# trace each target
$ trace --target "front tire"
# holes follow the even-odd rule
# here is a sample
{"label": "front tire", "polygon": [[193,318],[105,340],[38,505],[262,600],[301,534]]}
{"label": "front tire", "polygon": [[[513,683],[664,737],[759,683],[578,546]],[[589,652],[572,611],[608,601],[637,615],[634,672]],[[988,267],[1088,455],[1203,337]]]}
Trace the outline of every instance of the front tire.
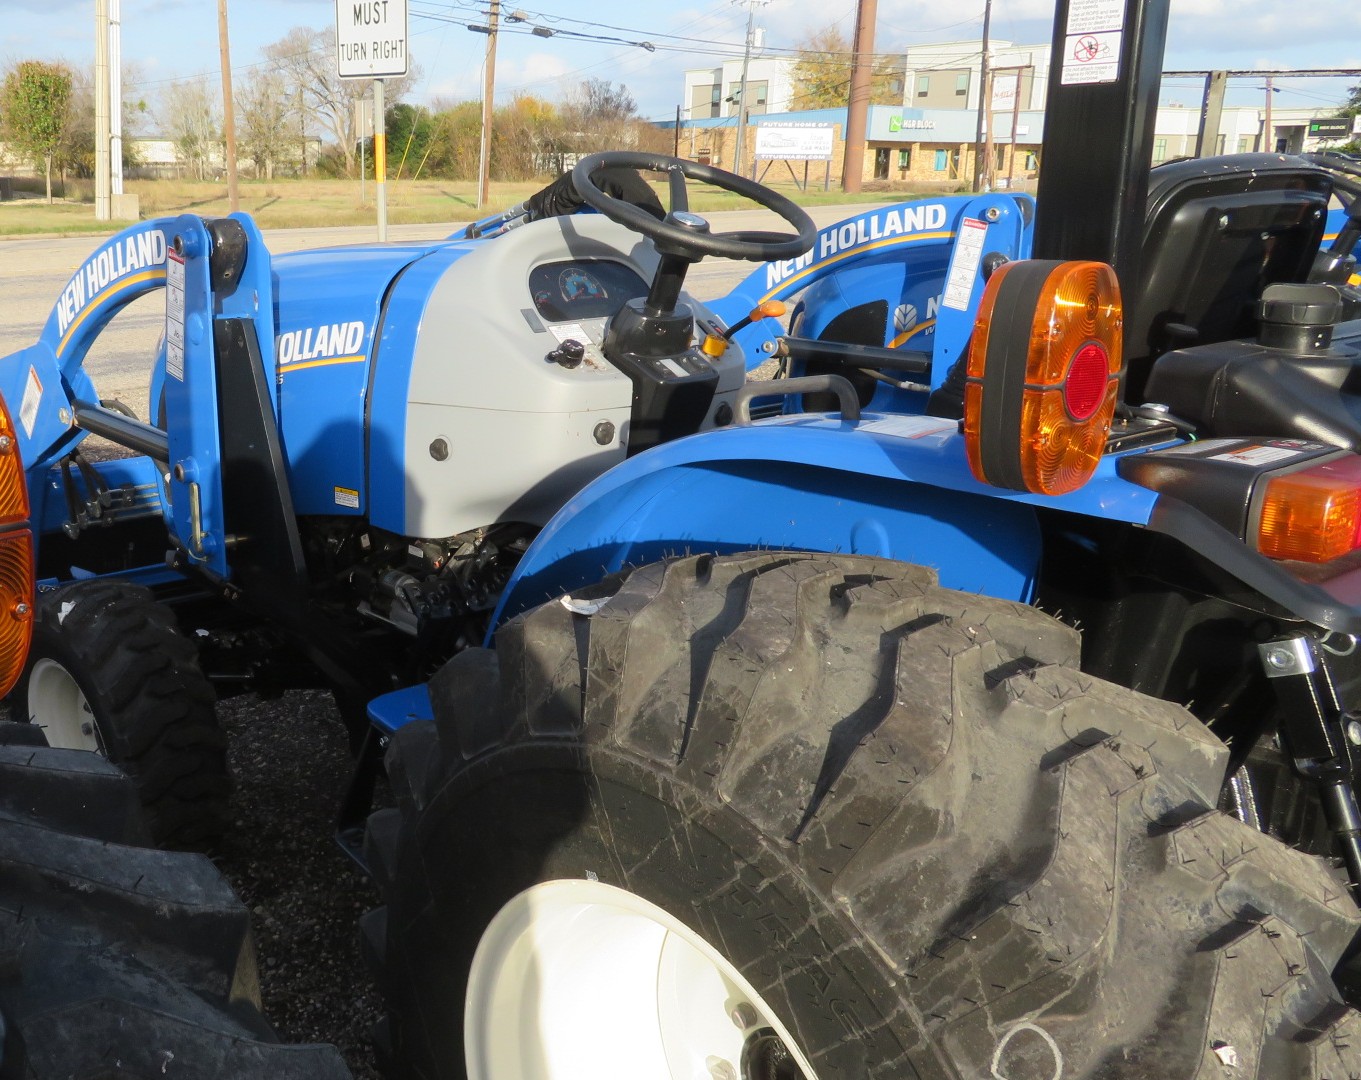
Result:
{"label": "front tire", "polygon": [[156,843],[180,849],[210,846],[225,831],[231,782],[226,757],[227,742],[214,713],[215,694],[198,665],[197,650],[179,631],[169,610],[155,601],[149,590],[121,581],[95,579],[70,583],[39,597],[28,664],[14,697],[27,720],[41,728],[52,747],[95,751],[121,766],[135,781]]}
{"label": "front tire", "polygon": [[[367,846],[387,904],[365,920],[365,936],[391,1011],[381,1039],[398,1075],[499,1080],[593,1077],[988,1078],[1024,1080],[1219,1076],[1231,1059],[1238,1080],[1340,1077],[1361,1072],[1361,1024],[1338,997],[1329,974],[1361,923],[1345,888],[1324,865],[1214,811],[1227,752],[1185,711],[1081,674],[1076,633],[1027,607],[938,588],[930,571],[870,558],[768,553],[663,563],[512,620],[499,632],[497,654],[474,650],[456,656],[431,685],[437,720],[400,729],[388,761],[399,808],[374,815]],[[659,977],[639,979],[611,940],[649,931],[671,932],[711,964],[694,978],[668,976],[665,943],[647,961]],[[628,1042],[661,1050],[667,1073],[638,1051],[583,1058],[581,1047]],[[669,1032],[667,999],[680,992],[690,1027]],[[751,1017],[734,1060],[731,1011]],[[645,917],[610,921],[611,905]],[[714,994],[683,991],[727,979]]]}
{"label": "front tire", "polygon": [[7,1080],[182,1077],[221,1080],[345,1080],[351,1075],[334,1046],[281,1044],[262,1014],[255,950],[248,912],[210,861],[203,855],[152,849],[132,783],[117,767],[91,754],[43,746],[30,725],[0,724],[0,954],[5,958],[0,984],[0,1074]]}

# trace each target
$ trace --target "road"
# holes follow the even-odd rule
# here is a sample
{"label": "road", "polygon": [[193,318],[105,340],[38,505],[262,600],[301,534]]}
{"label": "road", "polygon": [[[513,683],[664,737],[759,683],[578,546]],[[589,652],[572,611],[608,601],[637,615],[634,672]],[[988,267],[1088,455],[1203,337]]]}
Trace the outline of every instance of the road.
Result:
{"label": "road", "polygon": [[[0,239],[0,356],[5,356],[34,342],[55,301],[72,273],[102,241],[96,237],[41,239]],[[145,416],[149,375],[164,316],[164,294],[157,290],[126,307],[100,336],[85,365],[103,398],[118,398]],[[275,254],[312,248],[373,242],[374,227],[340,227],[316,229],[270,230],[263,233],[269,250]],[[752,270],[752,264],[709,258],[692,268],[686,284],[694,296],[705,299],[723,295]],[[708,215],[715,230],[779,228],[780,224],[771,212],[756,210],[716,212]],[[390,226],[388,239],[398,241],[438,239],[463,229],[462,223]],[[871,207],[869,203],[850,206],[809,207],[808,213],[820,227]]]}

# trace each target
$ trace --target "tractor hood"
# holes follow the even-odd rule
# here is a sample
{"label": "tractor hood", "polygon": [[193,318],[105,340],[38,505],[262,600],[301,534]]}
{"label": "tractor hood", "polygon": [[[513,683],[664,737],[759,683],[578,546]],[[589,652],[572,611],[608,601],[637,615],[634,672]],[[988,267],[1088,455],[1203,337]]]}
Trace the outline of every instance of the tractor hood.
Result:
{"label": "tractor hood", "polygon": [[295,508],[301,514],[357,513],[363,485],[367,399],[384,301],[394,281],[410,266],[440,249],[443,259],[463,254],[446,240],[419,244],[319,249],[274,257],[274,368],[279,390],[279,424],[290,467]]}

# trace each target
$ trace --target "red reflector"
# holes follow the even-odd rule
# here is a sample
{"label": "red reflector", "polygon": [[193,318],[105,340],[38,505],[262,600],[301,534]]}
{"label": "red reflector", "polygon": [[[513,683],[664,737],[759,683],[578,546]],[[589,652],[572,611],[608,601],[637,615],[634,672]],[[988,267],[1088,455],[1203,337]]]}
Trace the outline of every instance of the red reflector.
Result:
{"label": "red reflector", "polygon": [[1086,343],[1077,351],[1070,364],[1064,386],[1065,406],[1073,420],[1082,421],[1092,416],[1103,401],[1109,377],[1109,354],[1101,343],[1093,341]]}

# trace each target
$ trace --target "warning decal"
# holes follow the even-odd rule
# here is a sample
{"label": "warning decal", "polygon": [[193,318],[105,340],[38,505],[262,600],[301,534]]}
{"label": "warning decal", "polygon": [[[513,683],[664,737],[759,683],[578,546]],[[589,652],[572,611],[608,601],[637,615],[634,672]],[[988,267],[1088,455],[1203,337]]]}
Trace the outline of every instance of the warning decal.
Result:
{"label": "warning decal", "polygon": [[1061,85],[1078,85],[1114,82],[1118,78],[1125,12],[1124,0],[1071,0],[1068,13],[1061,79]]}

